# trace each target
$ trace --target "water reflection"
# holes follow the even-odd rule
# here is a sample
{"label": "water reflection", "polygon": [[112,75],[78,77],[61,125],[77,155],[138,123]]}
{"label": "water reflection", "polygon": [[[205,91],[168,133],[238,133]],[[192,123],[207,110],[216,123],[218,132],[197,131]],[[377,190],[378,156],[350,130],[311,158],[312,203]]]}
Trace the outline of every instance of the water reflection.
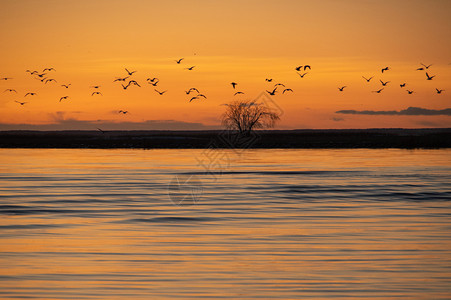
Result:
{"label": "water reflection", "polygon": [[[276,298],[281,299],[380,298],[450,299],[450,269],[451,158],[449,150],[251,150],[232,158],[230,166],[214,173],[208,172],[197,162],[204,150],[94,150],[0,149],[0,298],[71,299],[215,299],[219,298],[246,299]],[[197,201],[176,206],[170,195],[185,196],[199,183],[202,187]],[[196,177],[197,182],[180,180],[187,185],[170,186],[174,176]]]}

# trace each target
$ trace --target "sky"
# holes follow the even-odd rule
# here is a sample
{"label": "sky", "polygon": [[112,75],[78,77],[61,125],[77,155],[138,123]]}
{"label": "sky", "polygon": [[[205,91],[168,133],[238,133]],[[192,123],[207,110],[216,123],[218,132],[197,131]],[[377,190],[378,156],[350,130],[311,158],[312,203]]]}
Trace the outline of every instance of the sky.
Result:
{"label": "sky", "polygon": [[[254,0],[228,1],[206,0],[179,1],[53,0],[0,0],[0,78],[13,78],[0,81],[0,130],[23,129],[51,130],[66,129],[217,129],[221,128],[221,116],[229,102],[235,100],[255,100],[264,103],[282,116],[275,129],[410,128],[451,127],[451,84],[451,0],[284,0],[278,1]],[[126,81],[135,80],[141,87],[131,84],[126,90],[114,79],[128,76],[125,68],[135,72]],[[56,79],[43,84],[36,75],[28,74],[26,70],[42,72],[46,68],[55,68],[41,78]],[[206,96],[189,102],[197,93],[185,94],[193,86]],[[279,85],[274,96],[268,94],[278,82],[293,90],[283,93],[284,87]],[[146,78],[159,78],[157,86],[149,85]],[[298,72],[294,68],[305,65],[312,67]],[[421,63],[431,67],[420,71]],[[390,81],[384,88],[380,81]],[[167,92],[160,96],[155,90]],[[70,83],[69,89],[60,85]],[[434,78],[428,81],[426,73]],[[230,83],[237,82],[235,90]],[[184,58],[179,65],[175,60]],[[337,88],[346,86],[341,93]],[[362,76],[372,79],[368,83]]]}

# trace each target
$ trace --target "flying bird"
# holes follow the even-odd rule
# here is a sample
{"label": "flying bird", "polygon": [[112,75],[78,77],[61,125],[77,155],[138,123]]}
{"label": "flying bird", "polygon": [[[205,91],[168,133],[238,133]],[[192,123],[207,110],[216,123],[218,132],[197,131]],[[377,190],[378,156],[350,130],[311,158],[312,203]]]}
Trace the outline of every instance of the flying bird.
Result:
{"label": "flying bird", "polygon": [[426,68],[424,69],[428,69],[431,65],[432,67],[432,64],[430,64],[426,66],[425,64],[421,63],[420,64]]}
{"label": "flying bird", "polygon": [[311,70],[311,69],[310,65],[305,65],[304,67],[304,71],[307,69]]}
{"label": "flying bird", "polygon": [[440,94],[444,91],[446,91],[442,89],[438,89],[436,88],[437,95],[438,94]]}
{"label": "flying bird", "polygon": [[197,98],[202,97],[205,99],[207,99],[207,97],[206,96],[202,94],[199,94],[195,97],[199,97]]}
{"label": "flying bird", "polygon": [[96,89],[100,88],[102,86],[96,85],[95,86],[91,86],[91,88],[95,88]]}
{"label": "flying bird", "polygon": [[406,85],[406,83],[403,83],[399,85],[401,86],[399,87],[404,88]]}
{"label": "flying bird", "polygon": [[125,69],[129,76],[133,75],[133,73],[137,72],[135,71],[129,71],[126,67]]}
{"label": "flying bird", "polygon": [[274,96],[276,92],[277,88],[276,86],[273,90],[274,91],[267,91],[266,89],[266,92],[270,95]]}
{"label": "flying bird", "polygon": [[44,73],[40,74],[34,74],[40,78],[42,78],[48,73]]}
{"label": "flying bird", "polygon": [[41,72],[45,73],[47,71],[57,71],[53,68],[46,68]]}
{"label": "flying bird", "polygon": [[436,75],[430,76],[429,75],[426,71],[427,80],[432,80],[435,76]]}
{"label": "flying bird", "polygon": [[124,78],[118,77],[112,82],[120,81],[124,82],[131,76],[126,76],[128,77],[122,77]]}
{"label": "flying bird", "polygon": [[237,84],[238,83],[232,82],[231,83],[232,86],[235,90],[235,88]]}
{"label": "flying bird", "polygon": [[130,80],[128,84],[129,85],[133,84],[139,87],[142,87],[138,84],[139,83],[134,80]]}
{"label": "flying bird", "polygon": [[415,69],[421,71],[426,70],[422,67],[419,68]]}
{"label": "flying bird", "polygon": [[118,113],[126,114],[130,112],[127,111],[119,110]]}
{"label": "flying bird", "polygon": [[47,82],[53,82],[51,81],[58,82],[54,79],[46,79],[45,81],[45,85]]}
{"label": "flying bird", "polygon": [[383,82],[381,79],[380,81],[382,85],[382,86],[386,86],[390,81]]}
{"label": "flying bird", "polygon": [[409,95],[415,92],[407,89],[406,91],[407,91]]}
{"label": "flying bird", "polygon": [[67,98],[70,96],[64,96],[60,98],[59,101],[60,102],[63,100],[69,99]]}
{"label": "flying bird", "polygon": [[174,61],[178,64],[182,63],[180,62],[185,58],[180,58],[180,59]]}
{"label": "flying bird", "polygon": [[28,102],[23,102],[15,101],[15,102],[20,104],[22,106]]}
{"label": "flying bird", "polygon": [[94,92],[90,95],[92,96],[95,95],[99,95],[103,96],[104,95],[100,92]]}
{"label": "flying bird", "polygon": [[298,72],[297,73],[301,78],[305,78],[304,77],[308,72],[302,74]]}
{"label": "flying bird", "polygon": [[382,71],[380,72],[384,73],[384,71],[387,71],[391,69],[388,67],[386,67],[380,70]]}
{"label": "flying bird", "polygon": [[234,96],[241,94],[245,94],[244,93],[239,91],[235,93]]}
{"label": "flying bird", "polygon": [[3,92],[13,92],[17,93],[18,92],[14,89],[7,89]]}
{"label": "flying bird", "polygon": [[189,102],[192,102],[193,100],[200,99],[196,96],[195,96],[191,98]]}
{"label": "flying bird", "polygon": [[154,89],[159,95],[163,95],[166,91],[167,92],[166,90],[162,92],[158,91],[159,90]]}
{"label": "flying bird", "polygon": [[343,87],[338,87],[338,88],[341,93],[344,89],[345,88],[348,86],[341,86]]}
{"label": "flying bird", "polygon": [[284,89],[282,93],[284,94],[284,93],[289,91],[292,92],[293,92],[293,90],[289,88],[288,89]]}
{"label": "flying bird", "polygon": [[155,78],[148,78],[146,79],[147,81],[152,82],[159,81],[159,79],[154,77]]}
{"label": "flying bird", "polygon": [[121,84],[124,90],[126,90],[129,86],[129,84],[125,85],[125,86],[122,84]]}
{"label": "flying bird", "polygon": [[373,77],[373,76],[369,78],[367,78],[363,76],[362,76],[367,82],[371,82],[370,81]]}
{"label": "flying bird", "polygon": [[184,92],[187,94],[189,94],[193,91],[197,91],[195,92],[200,93],[198,89],[196,88],[191,88],[187,91]]}
{"label": "flying bird", "polygon": [[301,70],[303,67],[304,66],[299,66],[294,69],[297,71],[301,71]]}
{"label": "flying bird", "polygon": [[285,85],[281,83],[278,83],[274,85],[274,87],[281,86],[285,87]]}
{"label": "flying bird", "polygon": [[381,91],[385,88],[381,88],[381,89],[374,91],[371,92],[375,93],[381,93]]}
{"label": "flying bird", "polygon": [[68,87],[72,84],[63,84],[61,86],[66,88],[70,88]]}
{"label": "flying bird", "polygon": [[273,79],[271,78],[272,79],[266,78],[265,81],[270,82],[272,82]]}
{"label": "flying bird", "polygon": [[193,70],[195,66],[190,66],[192,67],[184,68],[188,70]]}
{"label": "flying bird", "polygon": [[33,92],[29,92],[27,93],[26,93],[24,97],[26,97],[28,95],[34,96],[37,94]]}
{"label": "flying bird", "polygon": [[0,78],[0,80],[5,80],[5,81],[13,79],[14,78],[5,77],[4,78]]}

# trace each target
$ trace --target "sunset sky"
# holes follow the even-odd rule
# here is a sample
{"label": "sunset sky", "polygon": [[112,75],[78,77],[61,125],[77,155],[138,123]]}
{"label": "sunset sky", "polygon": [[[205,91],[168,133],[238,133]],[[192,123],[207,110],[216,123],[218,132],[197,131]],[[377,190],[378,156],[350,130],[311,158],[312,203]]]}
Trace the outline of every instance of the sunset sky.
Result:
{"label": "sunset sky", "polygon": [[[13,78],[0,81],[0,129],[120,129],[220,129],[220,117],[225,108],[223,104],[233,100],[252,100],[272,89],[275,83],[281,83],[294,91],[283,94],[280,86],[275,96],[259,98],[283,115],[276,129],[328,128],[451,127],[451,115],[380,115],[376,111],[403,111],[410,107],[418,107],[433,111],[451,108],[451,0],[341,0],[221,1],[193,0],[189,1],[43,0],[0,0],[0,78]],[[136,80],[142,87],[132,85],[125,91],[114,79],[127,76],[125,69],[138,71],[127,80]],[[25,71],[41,71],[51,67],[57,69],[43,76],[58,81],[45,84]],[[194,86],[208,98],[188,102],[194,94],[186,95],[185,91]],[[295,68],[307,64],[312,68],[302,79]],[[374,114],[342,114],[340,110],[370,111]],[[426,70],[433,79],[428,81],[420,63],[433,64]],[[149,85],[145,80],[156,76],[160,81],[156,87]],[[390,81],[380,94],[372,92],[383,88],[379,80]],[[368,84],[362,77],[374,77]],[[390,70],[382,74],[381,69],[388,66]],[[167,92],[160,96],[154,89]],[[230,82],[238,82],[235,91]],[[127,110],[128,114],[119,114],[118,110]],[[398,86],[404,82],[408,83],[404,89]],[[342,86],[347,86],[341,93],[337,88]],[[23,97],[29,91],[37,94]],[[184,57],[180,65],[174,61]],[[60,85],[71,83],[68,89]],[[91,95],[98,90],[103,95]],[[445,90],[439,95],[435,89]],[[240,90],[244,95],[233,95]],[[59,102],[64,95],[70,97]],[[414,91],[409,96],[407,89]]]}

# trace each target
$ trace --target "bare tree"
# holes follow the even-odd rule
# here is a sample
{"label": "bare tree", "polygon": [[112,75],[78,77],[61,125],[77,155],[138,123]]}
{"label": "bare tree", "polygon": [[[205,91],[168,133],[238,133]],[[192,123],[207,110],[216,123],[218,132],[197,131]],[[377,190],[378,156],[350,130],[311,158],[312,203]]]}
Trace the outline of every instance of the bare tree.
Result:
{"label": "bare tree", "polygon": [[249,135],[253,129],[270,128],[274,127],[275,123],[280,119],[279,115],[272,110],[263,103],[257,103],[253,101],[234,101],[225,105],[228,107],[222,116],[222,123],[228,130],[237,130],[241,134]]}

